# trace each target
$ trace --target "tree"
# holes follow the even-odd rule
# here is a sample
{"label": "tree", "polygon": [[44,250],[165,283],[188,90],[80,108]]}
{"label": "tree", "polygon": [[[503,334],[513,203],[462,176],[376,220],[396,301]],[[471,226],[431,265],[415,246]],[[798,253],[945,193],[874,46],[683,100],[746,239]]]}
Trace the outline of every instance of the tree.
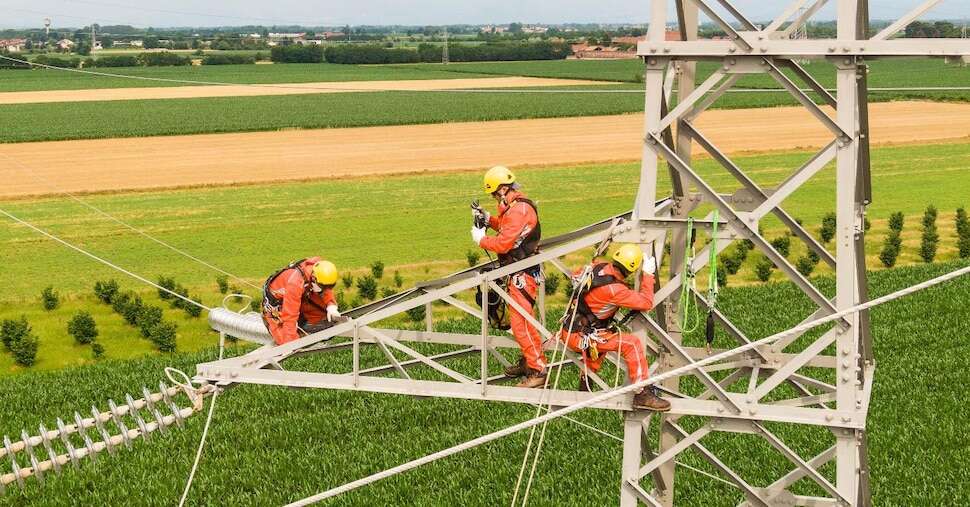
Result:
{"label": "tree", "polygon": [[119,290],[119,284],[113,279],[106,282],[99,281],[95,283],[94,290],[95,294],[102,303],[111,304],[114,298],[117,294]]}
{"label": "tree", "polygon": [[894,266],[895,264],[901,249],[901,240],[899,232],[891,229],[885,238],[883,247],[879,255],[879,259],[885,267],[890,268]]}
{"label": "tree", "polygon": [[31,328],[25,316],[21,316],[20,320],[5,319],[0,326],[0,339],[7,350],[12,350],[15,343],[24,337],[30,334]]}
{"label": "tree", "polygon": [[800,274],[807,277],[812,273],[816,265],[809,256],[803,256],[798,258],[796,262],[796,268]]}
{"label": "tree", "polygon": [[39,340],[34,334],[28,334],[17,341],[13,343],[11,349],[16,363],[22,366],[27,367],[33,366],[36,362],[36,357],[39,346]]}
{"label": "tree", "polygon": [[229,289],[228,278],[226,275],[218,275],[216,279],[218,289],[221,294],[227,294]]}
{"label": "tree", "polygon": [[177,325],[170,322],[161,322],[153,327],[149,336],[150,341],[162,352],[174,352],[176,349]]}
{"label": "tree", "polygon": [[481,256],[477,250],[468,250],[466,253],[466,259],[469,267],[473,267],[478,264]]}
{"label": "tree", "polygon": [[898,232],[902,232],[904,225],[904,214],[901,212],[894,212],[890,217],[889,222],[889,226],[890,230]]}
{"label": "tree", "polygon": [[556,273],[550,273],[545,276],[545,294],[550,296],[555,294],[558,290],[560,283],[561,279]]}
{"label": "tree", "polygon": [[59,306],[59,297],[58,293],[54,290],[52,286],[47,286],[49,287],[44,288],[42,292],[41,297],[44,309],[48,311],[51,311],[55,309]]}
{"label": "tree", "polygon": [[922,222],[923,228],[920,250],[920,256],[923,261],[930,264],[934,259],[937,251],[937,245],[939,238],[936,226],[937,211],[935,207],[930,204],[925,211]]}
{"label": "tree", "polygon": [[958,237],[958,250],[960,258],[970,258],[970,222],[966,210],[961,207],[956,211],[956,226]]}
{"label": "tree", "polygon": [[516,22],[509,24],[509,28],[508,31],[513,34],[518,34],[522,33],[522,24],[517,22]]}
{"label": "tree", "polygon": [[821,227],[819,232],[822,243],[827,243],[835,236],[837,224],[837,219],[834,212],[830,212],[823,217]]}
{"label": "tree", "polygon": [[382,279],[384,271],[385,266],[383,262],[379,260],[373,262],[370,266],[371,272],[374,278],[378,280]]}
{"label": "tree", "polygon": [[774,265],[771,260],[764,256],[761,256],[758,260],[755,266],[755,273],[758,279],[763,282],[767,282],[770,278]]}
{"label": "tree", "polygon": [[358,292],[359,296],[367,300],[372,300],[376,298],[377,292],[377,280],[371,275],[367,275],[358,279],[357,284]]}
{"label": "tree", "polygon": [[78,343],[83,345],[94,342],[99,333],[95,321],[89,312],[85,311],[78,311],[68,323],[67,328],[68,333],[73,336]]}
{"label": "tree", "polygon": [[158,37],[151,36],[149,37],[143,37],[143,49],[155,49],[159,47]]}

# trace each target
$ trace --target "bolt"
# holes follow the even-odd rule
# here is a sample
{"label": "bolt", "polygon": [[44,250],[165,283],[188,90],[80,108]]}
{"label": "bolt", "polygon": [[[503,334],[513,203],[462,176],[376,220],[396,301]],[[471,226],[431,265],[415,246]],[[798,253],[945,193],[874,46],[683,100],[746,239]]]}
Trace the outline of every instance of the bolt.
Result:
{"label": "bolt", "polygon": [[[655,53],[657,52],[657,48],[652,47],[649,49],[650,53]],[[651,63],[653,63],[652,61]]]}
{"label": "bolt", "polygon": [[655,65],[657,64],[657,60],[655,59],[651,59],[649,63],[651,64],[649,65]]}
{"label": "bolt", "polygon": [[833,418],[832,414],[826,414],[825,416],[825,420],[828,422],[832,421],[833,419]]}
{"label": "bolt", "polygon": [[753,416],[754,415],[757,413],[756,409],[752,408],[748,410],[749,415]]}
{"label": "bolt", "polygon": [[834,47],[829,47],[828,50],[829,53],[835,52],[836,50],[836,48]]}
{"label": "bolt", "polygon": [[847,423],[851,422],[851,417],[845,416],[844,415],[841,419],[843,423]]}
{"label": "bolt", "polygon": [[735,53],[737,48],[733,47],[732,47],[728,49],[729,54],[730,53]]}
{"label": "bolt", "polygon": [[663,51],[665,53],[670,53],[671,51],[671,49],[669,48],[664,48]]}
{"label": "bolt", "polygon": [[850,382],[850,378],[848,375],[844,375],[842,378],[842,382],[847,384],[848,383]]}
{"label": "bolt", "polygon": [[768,52],[768,48],[767,47],[764,47],[760,48],[760,50],[762,53],[766,53]]}

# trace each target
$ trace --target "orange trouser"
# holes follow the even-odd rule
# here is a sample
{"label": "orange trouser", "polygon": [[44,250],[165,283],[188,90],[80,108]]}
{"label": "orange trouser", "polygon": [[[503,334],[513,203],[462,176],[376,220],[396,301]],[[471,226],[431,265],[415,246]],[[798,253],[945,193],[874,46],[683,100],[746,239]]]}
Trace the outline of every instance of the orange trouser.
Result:
{"label": "orange trouser", "polygon": [[[599,372],[606,353],[611,352],[618,352],[626,364],[630,381],[634,383],[649,378],[648,363],[642,346],[637,336],[604,330],[599,332],[597,341],[591,339],[599,353],[598,358],[594,360],[587,354],[585,358],[585,365],[594,373]],[[582,333],[569,333],[564,330],[559,335],[559,339],[565,342],[572,351],[582,354]]]}
{"label": "orange trouser", "polygon": [[[532,325],[509,304],[508,308],[511,331],[522,352],[528,368],[539,371],[545,370],[547,363],[542,347],[542,341],[541,336],[537,329]],[[513,276],[507,288],[508,293],[515,302],[527,311],[534,317],[533,303],[537,294],[537,283],[534,277],[522,273]]]}

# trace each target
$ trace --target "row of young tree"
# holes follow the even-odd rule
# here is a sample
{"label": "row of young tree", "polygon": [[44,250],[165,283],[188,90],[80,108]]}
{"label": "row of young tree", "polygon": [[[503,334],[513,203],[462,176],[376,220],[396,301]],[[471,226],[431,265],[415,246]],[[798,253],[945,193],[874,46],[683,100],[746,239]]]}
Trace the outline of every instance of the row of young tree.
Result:
{"label": "row of young tree", "polygon": [[[936,257],[940,238],[937,227],[938,211],[935,206],[931,205],[926,208],[921,221],[921,239],[918,253],[921,260],[927,263],[933,262]],[[889,229],[879,255],[881,263],[887,268],[895,265],[903,246],[901,236],[904,226],[904,216],[900,211],[891,215],[889,222]],[[966,210],[962,207],[956,210],[955,219],[957,238],[958,256],[963,259],[970,258],[970,223]]]}

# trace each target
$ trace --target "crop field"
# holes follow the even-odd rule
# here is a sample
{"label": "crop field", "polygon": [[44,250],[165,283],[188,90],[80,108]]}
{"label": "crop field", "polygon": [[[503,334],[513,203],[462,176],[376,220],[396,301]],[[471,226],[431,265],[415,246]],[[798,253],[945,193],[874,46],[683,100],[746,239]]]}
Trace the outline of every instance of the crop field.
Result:
{"label": "crop field", "polygon": [[[272,130],[284,128],[321,128],[602,115],[643,111],[643,98],[641,93],[551,93],[545,89],[493,94],[441,92],[381,92],[349,93],[333,96],[242,97],[13,105],[0,109],[0,123],[9,126],[0,133],[0,143],[72,139]],[[513,75],[631,82],[640,64],[635,60],[605,61],[565,60],[559,61],[369,66],[322,64],[240,65],[164,68],[107,69],[111,72],[151,77],[241,83],[294,83],[322,81],[342,81],[432,79]],[[970,82],[970,70],[964,67],[943,65],[942,60],[873,61],[870,82],[872,87],[965,86]],[[138,86],[175,85],[179,84],[85,75],[51,70],[15,71],[0,71],[0,92]],[[721,97],[714,108],[741,108],[795,105],[796,101],[784,92],[738,92]],[[895,91],[871,93],[872,102],[907,99],[925,99],[941,101],[970,101],[970,91]],[[738,86],[749,88],[779,88],[769,77],[759,75],[742,78]],[[834,72],[830,65],[814,64],[806,66],[826,86],[834,86]],[[613,89],[640,91],[643,85],[631,83],[581,88],[585,91]],[[714,68],[702,66],[701,79]]]}
{"label": "crop field", "polygon": [[[416,64],[426,70],[445,70],[449,72],[540,77],[548,77],[629,82],[642,82],[643,64],[637,59],[615,60],[559,60],[516,62],[483,62],[448,64]],[[869,83],[871,87],[920,87],[927,86],[940,87],[949,86],[966,87],[970,78],[970,68],[944,63],[943,59],[903,59],[870,60]],[[818,62],[811,62],[802,66],[825,87],[835,88],[835,71],[834,66]],[[779,84],[768,75],[754,74],[743,77],[736,85],[740,88],[779,88]],[[698,67],[698,80],[704,80],[719,67],[715,62],[699,62]],[[396,65],[400,69],[412,68],[414,65]]]}
{"label": "crop field", "polygon": [[[380,286],[394,291],[393,272],[400,272],[404,287],[460,269],[472,245],[468,238],[468,201],[479,196],[480,174],[475,172],[212,188],[84,196],[84,200],[153,235],[259,285],[264,276],[298,256],[322,254],[359,278],[375,260],[388,264]],[[148,303],[160,304],[156,295],[20,226],[0,226],[0,286],[4,287],[0,318],[16,318],[25,313],[42,340],[36,370],[90,362],[90,347],[76,346],[63,327],[74,310],[85,308],[95,312],[108,357],[129,357],[149,353],[151,346],[106,306],[96,303],[91,291],[94,280],[118,278],[124,288],[137,288]],[[875,270],[889,215],[899,210],[907,216],[899,264],[918,263],[919,218],[928,203],[939,208],[940,247],[938,261],[957,257],[953,214],[970,196],[970,179],[963,177],[970,163],[970,143],[956,143],[925,146],[880,147],[873,151],[874,203],[867,209],[874,228],[869,232],[868,267]],[[2,202],[2,208],[149,278],[171,275],[210,305],[218,304],[223,296],[216,291],[215,274],[67,199],[49,198]],[[557,235],[629,209],[634,190],[626,183],[639,171],[636,163],[521,169],[519,176],[529,194],[541,204],[545,236]],[[834,171],[830,166],[788,201],[785,208],[816,231],[827,208],[819,203],[834,203]],[[736,157],[762,186],[773,187],[810,156],[806,151]],[[179,326],[179,348],[193,351],[213,339],[204,321],[166,312]],[[64,301],[62,308],[46,313],[38,300],[40,289],[54,282]],[[708,160],[699,160],[698,170],[723,190],[737,187]],[[728,282],[731,286],[755,283],[751,260]],[[0,375],[23,370],[13,365],[9,354],[0,354]],[[763,221],[769,239],[781,235],[780,225],[771,219]],[[795,259],[805,252],[796,240],[790,258]],[[239,281],[229,281],[253,296],[257,292]],[[354,298],[354,291],[343,287],[348,302]],[[664,176],[659,193],[670,191]],[[816,274],[829,273],[821,265]],[[581,257],[569,261],[579,266]],[[57,273],[56,281],[45,274]]]}
{"label": "crop field", "polygon": [[[324,64],[229,65],[117,68],[95,69],[101,73],[162,79],[264,84],[271,83],[296,83],[334,81],[354,81],[438,79],[473,77],[440,70],[415,67],[403,67]],[[104,88],[175,86],[193,85],[199,83],[175,83],[95,75],[51,69],[35,69],[31,70],[0,70],[0,92]]]}
{"label": "crop field", "polygon": [[[231,390],[219,398],[209,438],[189,501],[194,504],[259,505],[284,504],[533,417],[535,409],[530,406],[314,390],[298,390],[246,385]],[[970,473],[963,463],[970,459],[963,426],[970,413],[960,394],[970,380],[970,372],[963,364],[970,351],[965,313],[970,282],[967,277],[876,309],[872,313],[877,373],[868,427],[873,502],[878,506],[963,505],[970,502]],[[32,480],[25,493],[9,492],[0,497],[0,505],[129,504],[134,493],[147,505],[172,505],[181,493],[205,416],[195,415],[182,430],[172,431],[75,469],[68,467],[42,489]],[[160,380],[163,366],[173,365],[191,371],[195,363],[213,359],[213,349],[202,352],[104,363],[0,380],[0,395],[10,409],[0,421],[0,433],[12,435],[88,408]],[[336,498],[327,505],[508,505],[528,434],[523,432]],[[607,505],[615,503],[621,444],[562,419],[550,425],[530,501],[534,505],[588,504]],[[812,307],[791,284],[783,283],[724,290],[719,305],[730,315],[748,315],[737,322],[747,335],[760,338],[800,320]],[[789,469],[789,463],[766,445],[750,446],[751,441],[720,432],[703,441],[722,459],[758,486]],[[735,506],[740,497],[736,489],[680,467],[676,495],[684,505]],[[884,294],[964,266],[966,262],[882,270],[871,277],[873,297]],[[770,425],[797,452],[805,457],[826,447],[831,435],[802,427]],[[577,419],[619,436],[621,423],[613,412],[583,411]],[[716,472],[695,454],[687,453],[680,462],[711,473]],[[827,294],[833,290],[831,279],[817,279]],[[804,493],[817,492],[804,482],[795,488]],[[453,367],[476,369],[477,359]],[[834,469],[829,464],[821,472],[832,480]],[[688,416],[681,421],[688,428],[697,423]],[[575,388],[575,377],[569,377],[564,387]],[[755,318],[766,313],[776,316],[772,321]],[[449,325],[475,327],[467,321]]]}

